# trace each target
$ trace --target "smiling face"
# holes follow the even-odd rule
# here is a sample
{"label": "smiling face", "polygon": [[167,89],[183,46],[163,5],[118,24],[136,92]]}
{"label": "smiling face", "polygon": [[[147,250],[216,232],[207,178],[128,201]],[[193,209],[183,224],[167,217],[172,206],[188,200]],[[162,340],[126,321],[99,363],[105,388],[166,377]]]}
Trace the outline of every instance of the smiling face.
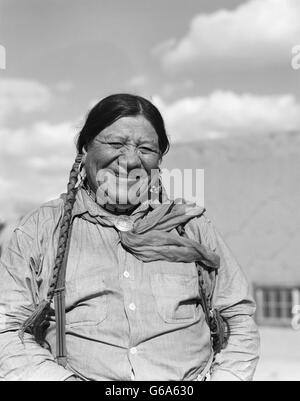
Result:
{"label": "smiling face", "polygon": [[[135,184],[137,174],[144,177],[150,177],[151,171],[158,169],[161,158],[157,133],[149,121],[144,117],[140,115],[138,116],[122,117],[99,133],[88,146],[85,165],[89,184],[92,190],[96,193],[99,188],[99,172],[104,171],[114,177],[118,192],[122,199],[126,198],[129,187]],[[115,203],[120,203],[118,195]],[[130,201],[124,203],[130,204]]]}

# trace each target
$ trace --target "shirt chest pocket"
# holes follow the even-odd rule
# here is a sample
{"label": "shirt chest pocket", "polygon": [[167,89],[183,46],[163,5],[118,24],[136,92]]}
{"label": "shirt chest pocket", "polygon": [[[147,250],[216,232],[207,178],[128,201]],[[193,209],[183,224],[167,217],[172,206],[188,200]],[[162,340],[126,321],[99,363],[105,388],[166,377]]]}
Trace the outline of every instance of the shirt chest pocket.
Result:
{"label": "shirt chest pocket", "polygon": [[199,301],[198,276],[190,276],[174,274],[168,274],[158,273],[151,276],[151,286],[158,312],[161,317],[165,322],[177,324],[180,323],[192,323],[197,321],[200,317]]}
{"label": "shirt chest pocket", "polygon": [[108,306],[107,305],[107,292],[104,278],[99,278],[99,274],[94,276],[82,276],[66,283],[66,324],[70,327],[85,325],[97,325],[106,319]]}

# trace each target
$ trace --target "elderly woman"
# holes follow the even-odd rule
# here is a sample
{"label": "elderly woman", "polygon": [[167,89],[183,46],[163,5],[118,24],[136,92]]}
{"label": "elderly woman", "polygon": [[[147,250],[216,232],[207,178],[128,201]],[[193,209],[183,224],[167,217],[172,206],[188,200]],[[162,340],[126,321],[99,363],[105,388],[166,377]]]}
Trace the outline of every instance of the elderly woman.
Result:
{"label": "elderly woman", "polygon": [[0,378],[7,380],[173,380],[202,380],[210,373],[211,380],[251,380],[258,360],[258,332],[252,317],[255,307],[244,275],[200,206],[184,201],[178,202],[167,199],[160,180],[159,168],[163,155],[169,150],[169,144],[162,117],[156,107],[144,98],[127,94],[116,94],[101,100],[90,112],[78,138],[77,145],[78,154],[70,175],[67,194],[45,204],[25,217],[16,229],[2,256],[0,268]]}

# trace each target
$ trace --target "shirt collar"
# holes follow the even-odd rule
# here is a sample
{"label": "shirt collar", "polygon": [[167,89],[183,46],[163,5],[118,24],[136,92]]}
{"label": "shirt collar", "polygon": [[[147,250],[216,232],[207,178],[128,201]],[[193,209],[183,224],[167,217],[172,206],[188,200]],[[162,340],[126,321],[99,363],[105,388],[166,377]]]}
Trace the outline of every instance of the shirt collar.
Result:
{"label": "shirt collar", "polygon": [[[106,217],[115,216],[114,214],[108,211],[95,202],[88,194],[86,190],[81,186],[77,190],[76,199],[73,208],[72,214],[73,218],[79,216],[83,214],[88,213],[93,217]],[[138,214],[144,215],[150,209],[152,209],[150,201],[146,200],[135,209],[130,215],[137,217]]]}

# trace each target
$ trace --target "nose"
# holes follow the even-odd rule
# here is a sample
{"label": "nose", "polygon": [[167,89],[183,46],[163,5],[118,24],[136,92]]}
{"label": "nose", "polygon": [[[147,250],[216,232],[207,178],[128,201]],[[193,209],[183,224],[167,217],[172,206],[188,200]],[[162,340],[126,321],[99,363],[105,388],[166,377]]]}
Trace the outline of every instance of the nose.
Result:
{"label": "nose", "polygon": [[119,165],[122,170],[128,174],[131,170],[142,167],[141,166],[141,161],[138,153],[136,147],[132,146],[128,146],[122,153],[122,154],[119,158]]}

